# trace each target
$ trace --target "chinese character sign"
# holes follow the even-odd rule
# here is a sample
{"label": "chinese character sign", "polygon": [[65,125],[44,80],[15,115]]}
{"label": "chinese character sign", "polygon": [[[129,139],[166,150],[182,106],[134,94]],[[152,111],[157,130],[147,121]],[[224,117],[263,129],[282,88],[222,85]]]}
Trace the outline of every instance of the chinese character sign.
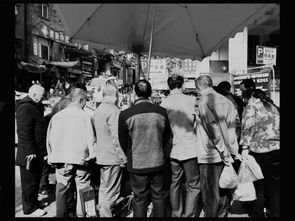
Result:
{"label": "chinese character sign", "polygon": [[276,48],[266,47],[261,46],[257,46],[256,49],[256,64],[271,64],[276,65]]}

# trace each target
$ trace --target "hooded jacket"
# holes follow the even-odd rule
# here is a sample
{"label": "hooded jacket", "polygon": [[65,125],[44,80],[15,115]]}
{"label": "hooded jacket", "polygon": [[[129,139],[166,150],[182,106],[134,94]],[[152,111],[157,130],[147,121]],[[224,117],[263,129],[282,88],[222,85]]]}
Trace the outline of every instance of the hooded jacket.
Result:
{"label": "hooded jacket", "polygon": [[43,116],[44,109],[43,105],[35,102],[28,96],[16,102],[16,108],[15,106],[16,113],[16,117],[18,140],[17,152],[15,164],[21,166],[26,166],[26,156],[33,154],[36,154],[39,158],[43,155],[46,150],[42,150],[40,146],[40,137],[42,136],[42,132],[40,130],[40,123]]}

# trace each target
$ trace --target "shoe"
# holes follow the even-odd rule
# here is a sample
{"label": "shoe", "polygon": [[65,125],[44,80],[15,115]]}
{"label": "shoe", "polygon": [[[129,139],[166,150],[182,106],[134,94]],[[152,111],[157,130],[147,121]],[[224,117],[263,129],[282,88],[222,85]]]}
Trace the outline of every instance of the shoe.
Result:
{"label": "shoe", "polygon": [[32,213],[27,216],[31,217],[39,217],[44,216],[47,212],[41,209],[38,209],[36,210]]}

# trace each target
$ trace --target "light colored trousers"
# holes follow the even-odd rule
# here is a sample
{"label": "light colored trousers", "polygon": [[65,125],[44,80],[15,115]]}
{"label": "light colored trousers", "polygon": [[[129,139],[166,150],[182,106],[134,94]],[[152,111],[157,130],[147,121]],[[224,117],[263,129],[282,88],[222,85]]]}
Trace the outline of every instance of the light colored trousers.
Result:
{"label": "light colored trousers", "polygon": [[120,194],[121,181],[122,177],[122,168],[118,165],[100,165],[100,184],[98,198],[99,209],[99,213],[100,217],[112,217],[114,216],[112,212],[115,204]]}
{"label": "light colored trousers", "polygon": [[64,217],[68,216],[68,211],[72,208],[69,208],[69,200],[73,199],[74,193],[71,189],[74,181],[76,185],[77,196],[76,211],[76,217],[83,217],[86,215],[82,211],[81,198],[79,192],[80,190],[90,186],[90,174],[88,168],[85,166],[75,165],[69,164],[65,164],[65,166],[60,168],[56,168],[56,179],[57,183],[56,192],[56,201],[57,217]]}

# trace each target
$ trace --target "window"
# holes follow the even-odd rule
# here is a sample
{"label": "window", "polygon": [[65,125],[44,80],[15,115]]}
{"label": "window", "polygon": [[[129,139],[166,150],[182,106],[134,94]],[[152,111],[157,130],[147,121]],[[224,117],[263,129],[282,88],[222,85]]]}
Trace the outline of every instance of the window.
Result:
{"label": "window", "polygon": [[49,47],[40,43],[41,54],[41,58],[47,60],[49,60]]}
{"label": "window", "polygon": [[48,18],[48,5],[44,4],[41,4],[39,8],[40,8],[40,16],[46,18]]}

